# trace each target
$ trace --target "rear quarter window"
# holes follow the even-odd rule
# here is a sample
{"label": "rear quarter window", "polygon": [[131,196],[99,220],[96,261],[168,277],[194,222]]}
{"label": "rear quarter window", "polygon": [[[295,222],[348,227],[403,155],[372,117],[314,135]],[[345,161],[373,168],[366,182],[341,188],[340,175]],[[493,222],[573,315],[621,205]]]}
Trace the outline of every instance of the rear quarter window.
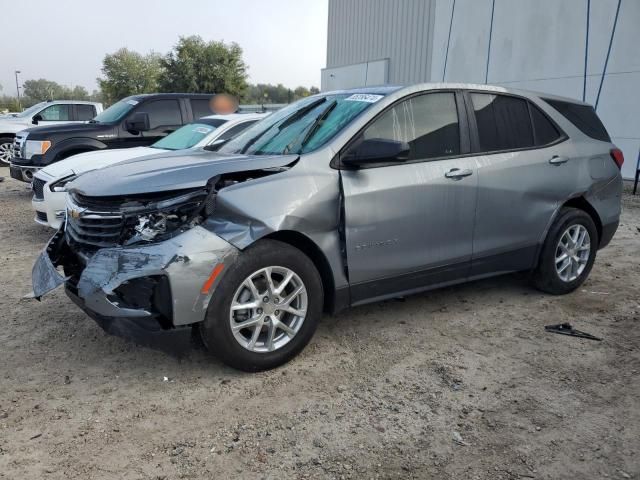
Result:
{"label": "rear quarter window", "polygon": [[584,134],[594,139],[606,142],[611,142],[611,139],[600,119],[592,106],[573,103],[549,99],[542,99],[566,118]]}

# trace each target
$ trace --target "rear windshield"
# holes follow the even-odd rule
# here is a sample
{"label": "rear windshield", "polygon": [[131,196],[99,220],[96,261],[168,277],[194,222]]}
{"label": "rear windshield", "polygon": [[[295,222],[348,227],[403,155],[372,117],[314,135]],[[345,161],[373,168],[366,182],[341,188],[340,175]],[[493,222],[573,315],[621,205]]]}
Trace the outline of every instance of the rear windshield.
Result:
{"label": "rear windshield", "polygon": [[598,117],[593,107],[586,105],[575,104],[575,103],[549,99],[543,99],[550,105],[565,117],[584,134],[594,139],[607,142],[611,141],[610,137],[601,121]]}
{"label": "rear windshield", "polygon": [[206,123],[202,122],[189,124],[182,127],[165,137],[151,145],[152,148],[175,150],[187,149],[193,147],[203,139],[208,136],[219,126],[226,122],[223,120],[214,120]]}

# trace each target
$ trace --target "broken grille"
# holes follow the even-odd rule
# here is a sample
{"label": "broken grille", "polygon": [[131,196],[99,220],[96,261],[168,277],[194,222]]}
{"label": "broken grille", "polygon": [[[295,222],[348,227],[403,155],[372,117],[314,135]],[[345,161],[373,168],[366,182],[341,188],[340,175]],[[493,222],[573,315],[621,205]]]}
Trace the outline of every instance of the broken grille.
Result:
{"label": "broken grille", "polygon": [[91,246],[100,248],[111,247],[118,245],[124,226],[124,219],[122,215],[107,214],[99,212],[85,212],[76,217],[67,215],[67,226],[66,230],[72,240],[82,245]]}

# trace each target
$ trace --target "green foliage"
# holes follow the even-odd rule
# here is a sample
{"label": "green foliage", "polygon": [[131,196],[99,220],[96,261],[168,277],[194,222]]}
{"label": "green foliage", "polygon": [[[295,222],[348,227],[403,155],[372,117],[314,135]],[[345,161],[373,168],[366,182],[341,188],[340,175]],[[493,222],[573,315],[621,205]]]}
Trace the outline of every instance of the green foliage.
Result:
{"label": "green foliage", "polygon": [[248,104],[252,104],[273,103],[277,104],[282,103],[290,103],[297,100],[320,92],[317,87],[307,88],[303,86],[299,86],[293,90],[287,88],[282,84],[273,85],[271,84],[257,84],[248,86],[246,93],[241,99],[241,103]]}
{"label": "green foliage", "polygon": [[102,97],[106,104],[110,104],[124,97],[135,94],[157,92],[159,88],[158,83],[162,73],[161,56],[152,52],[146,55],[131,51],[126,48],[122,48],[114,53],[106,55],[103,60],[103,66],[101,70],[104,77],[96,79],[100,86]]}
{"label": "green foliage", "polygon": [[88,91],[82,86],[69,87],[61,85],[54,81],[47,80],[42,78],[37,80],[28,80],[24,82],[24,105],[33,104],[41,101],[50,100],[88,100],[89,96]]}
{"label": "green foliage", "polygon": [[[19,107],[17,98],[10,96],[6,95],[2,95],[0,98],[0,113],[5,111],[10,112],[18,112],[22,110]],[[23,106],[24,108],[24,103]]]}
{"label": "green foliage", "polygon": [[91,100],[100,101],[108,105],[129,95],[144,93],[167,92],[204,93],[228,93],[237,97],[245,104],[288,103],[320,92],[317,87],[308,88],[300,86],[292,90],[281,84],[276,85],[266,84],[248,85],[247,80],[247,67],[242,57],[243,52],[240,46],[235,43],[226,44],[221,41],[205,41],[199,36],[180,37],[178,42],[170,52],[163,56],[154,53],[143,55],[124,48],[105,56],[102,69],[103,77],[98,79],[101,96],[97,97],[95,92],[90,96]]}
{"label": "green foliage", "polygon": [[237,97],[241,97],[246,89],[247,68],[242,57],[242,49],[237,43],[226,44],[221,41],[214,41],[206,42],[199,36],[180,37],[174,49],[162,58],[161,62],[164,72],[160,82],[161,91],[168,92],[213,93],[228,93]]}

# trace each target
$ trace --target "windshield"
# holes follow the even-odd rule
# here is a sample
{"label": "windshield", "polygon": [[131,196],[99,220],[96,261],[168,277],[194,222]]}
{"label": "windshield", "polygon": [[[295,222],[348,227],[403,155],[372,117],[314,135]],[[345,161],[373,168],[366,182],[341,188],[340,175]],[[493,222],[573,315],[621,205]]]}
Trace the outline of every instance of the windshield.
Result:
{"label": "windshield", "polygon": [[26,109],[22,112],[14,115],[14,117],[15,117],[19,118],[30,117],[36,113],[44,107],[47,103],[48,102],[40,102]]}
{"label": "windshield", "polygon": [[137,100],[131,99],[124,99],[114,104],[99,114],[90,121],[90,123],[111,123],[116,122],[123,118],[127,113],[139,103]]}
{"label": "windshield", "polygon": [[223,120],[216,120],[205,123],[195,123],[186,125],[151,145],[152,148],[171,150],[176,150],[187,149],[193,147],[210,134],[218,127],[227,121]]}
{"label": "windshield", "polygon": [[381,99],[384,95],[360,94],[328,94],[330,95],[309,97],[294,103],[274,113],[246,130],[221,148],[219,153],[241,153],[253,155],[278,155],[290,153],[300,154],[312,151],[325,144],[344,128],[355,118],[374,103]]}

